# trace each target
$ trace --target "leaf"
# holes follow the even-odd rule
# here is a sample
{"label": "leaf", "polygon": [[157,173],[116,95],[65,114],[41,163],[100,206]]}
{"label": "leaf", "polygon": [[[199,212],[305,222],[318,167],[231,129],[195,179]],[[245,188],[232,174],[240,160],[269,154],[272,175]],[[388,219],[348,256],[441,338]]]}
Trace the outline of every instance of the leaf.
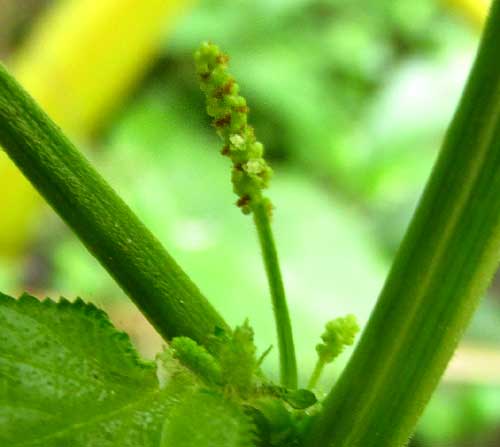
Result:
{"label": "leaf", "polygon": [[284,393],[283,398],[287,403],[295,409],[306,409],[313,405],[317,403],[317,399],[314,393],[309,390],[305,389],[299,389],[297,390],[288,390]]}
{"label": "leaf", "polygon": [[278,398],[266,396],[253,402],[247,407],[249,412],[252,416],[258,431],[258,435],[263,445],[296,445],[295,442],[296,435],[291,413],[287,409],[282,400]]}
{"label": "leaf", "polygon": [[318,400],[313,392],[307,389],[288,389],[285,387],[276,385],[269,383],[262,386],[259,390],[264,394],[277,398],[289,404],[292,408],[301,410],[306,409],[317,403]]}
{"label": "leaf", "polygon": [[249,418],[238,404],[214,392],[202,390],[191,395],[172,411],[165,423],[162,436],[161,447],[250,447],[255,445],[254,427]]}
{"label": "leaf", "polygon": [[190,387],[194,379],[180,367],[170,375],[164,386],[159,386],[154,363],[147,363],[139,359],[127,335],[114,328],[103,311],[79,299],[72,303],[62,298],[58,304],[46,298],[43,302],[24,294],[18,301],[0,293],[0,421],[0,445],[12,447],[44,446],[103,447],[119,445],[123,447],[158,447],[163,422],[170,409]]}

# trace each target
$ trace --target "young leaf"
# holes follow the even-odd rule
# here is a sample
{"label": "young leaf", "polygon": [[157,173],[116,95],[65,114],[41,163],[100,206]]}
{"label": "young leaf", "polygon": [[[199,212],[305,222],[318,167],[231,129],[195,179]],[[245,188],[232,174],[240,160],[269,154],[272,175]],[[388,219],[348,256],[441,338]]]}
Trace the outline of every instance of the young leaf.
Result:
{"label": "young leaf", "polygon": [[253,339],[254,335],[253,330],[247,321],[241,326],[237,326],[233,332],[229,336],[225,333],[221,333],[210,341],[211,347],[214,351],[221,367],[224,382],[240,394],[240,396],[248,396],[252,389],[254,376],[257,368],[256,350]]}
{"label": "young leaf", "polygon": [[159,445],[162,424],[170,409],[193,385],[195,379],[180,366],[163,386],[159,386],[155,364],[141,361],[133,348],[127,335],[114,328],[103,311],[78,299],[73,304],[63,298],[58,304],[48,299],[42,302],[28,295],[23,295],[18,301],[0,293],[0,410],[0,445],[12,447],[23,446],[57,447],[67,445],[74,447],[86,447],[90,446],[155,447]]}
{"label": "young leaf", "polygon": [[317,403],[317,399],[314,393],[309,390],[305,389],[298,389],[296,390],[286,390],[282,397],[289,405],[295,409],[300,409],[298,410],[306,409]]}
{"label": "young leaf", "polygon": [[201,390],[191,395],[172,411],[165,423],[162,435],[161,447],[250,447],[255,445],[254,427],[250,419],[239,405],[217,393]]}

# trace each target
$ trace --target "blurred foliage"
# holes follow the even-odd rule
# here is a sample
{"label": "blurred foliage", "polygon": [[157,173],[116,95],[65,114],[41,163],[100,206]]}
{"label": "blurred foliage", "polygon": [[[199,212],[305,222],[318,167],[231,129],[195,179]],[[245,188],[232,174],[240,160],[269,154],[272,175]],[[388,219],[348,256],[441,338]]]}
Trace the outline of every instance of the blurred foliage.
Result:
{"label": "blurred foliage", "polygon": [[18,50],[10,64],[21,82],[44,107],[48,114],[73,137],[86,138],[106,122],[107,117],[151,64],[159,46],[160,36],[165,35],[186,8],[187,0],[110,0],[99,2],[92,0],[68,0],[61,2],[55,2],[53,7],[37,22],[29,37]]}
{"label": "blurred foliage", "polygon": [[481,29],[486,19],[489,6],[491,2],[490,0],[443,0],[443,3],[450,6],[452,9],[456,9],[459,12],[476,28]]}
{"label": "blurred foliage", "polygon": [[[492,427],[498,428],[498,420],[500,412],[500,390],[498,386],[474,385],[464,385],[460,387],[445,385],[441,385],[439,392],[435,394],[430,404],[426,409],[423,417],[420,422],[418,435],[428,446],[450,446],[459,439],[463,440],[465,447],[478,447],[486,445],[497,445],[497,441],[492,440],[490,432]],[[489,442],[485,442],[485,432],[486,438]]]}
{"label": "blurred foliage", "polygon": [[22,2],[9,0],[0,0],[0,56],[3,57],[9,53],[30,30],[34,20],[36,20],[38,13],[44,9],[51,0],[23,0]]}
{"label": "blurred foliage", "polygon": [[[247,316],[255,330],[258,349],[263,352],[275,339],[266,281],[251,223],[234,205],[228,161],[218,155],[220,145],[209,126],[193,69],[192,53],[202,40],[215,41],[232,56],[231,66],[251,107],[250,120],[267,149],[276,174],[269,194],[276,207],[274,222],[295,331],[302,384],[312,370],[316,359],[315,349],[325,321],[351,312],[364,324],[383,282],[387,269],[428,175],[466,77],[476,43],[475,30],[456,16],[457,9],[471,16],[463,1],[411,0],[371,2],[338,0],[202,0],[174,26],[167,24],[154,66],[121,108],[115,108],[111,120],[96,118],[94,139],[87,144],[92,159],[124,198],[159,238],[231,324],[240,324]],[[23,283],[69,296],[78,294],[106,306],[121,301],[123,295],[60,221],[50,216],[39,229],[37,240],[25,257],[22,279],[20,266],[10,261],[0,264],[0,287],[9,292]],[[458,445],[461,438],[468,447],[497,426],[500,415],[500,386],[473,384],[463,387],[444,383],[425,414],[414,442],[426,445]],[[493,288],[477,314],[466,336],[470,340],[500,347],[500,312],[498,286]],[[271,375],[276,374],[277,352],[271,353],[263,366]],[[322,385],[326,391],[340,370],[327,369]],[[101,84],[98,69],[89,71],[85,79]]]}
{"label": "blurred foliage", "polygon": [[[454,109],[468,69],[475,36],[467,28],[457,25],[435,0],[366,3],[341,1],[263,1],[249,2],[240,0],[231,2],[205,1],[189,15],[165,45],[166,57],[182,62],[200,40],[208,38],[219,43],[233,58],[232,67],[253,107],[252,120],[273,157],[302,165],[316,179],[340,195],[342,200],[352,203],[373,215],[375,227],[391,253],[397,244],[430,168],[447,123]],[[180,66],[169,83],[179,84],[179,78],[192,77]],[[191,63],[182,64],[191,72]]]}

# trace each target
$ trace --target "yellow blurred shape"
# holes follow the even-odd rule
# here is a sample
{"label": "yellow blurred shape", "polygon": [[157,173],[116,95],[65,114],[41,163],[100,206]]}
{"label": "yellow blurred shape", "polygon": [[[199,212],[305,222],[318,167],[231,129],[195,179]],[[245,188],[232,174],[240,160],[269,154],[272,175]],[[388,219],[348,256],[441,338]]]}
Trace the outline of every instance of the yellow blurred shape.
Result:
{"label": "yellow blurred shape", "polygon": [[29,182],[21,175],[16,166],[12,164],[5,153],[0,150],[0,208],[1,212],[0,216],[0,254],[16,254],[28,237],[36,227],[37,210],[39,209],[39,205],[42,201]]}
{"label": "yellow blurred shape", "polygon": [[[117,105],[134,83],[149,66],[165,32],[175,24],[176,20],[189,4],[190,0],[67,0],[57,3],[32,31],[28,41],[9,65],[22,85],[34,96],[49,115],[72,137],[83,139],[98,128],[112,109]],[[0,207],[2,214],[0,221],[0,254],[17,254],[28,241],[42,200],[2,152],[0,159]]]}
{"label": "yellow blurred shape", "polygon": [[487,17],[489,8],[491,1],[489,0],[444,0],[451,8],[455,9],[465,16],[479,32],[482,28],[484,23]]}

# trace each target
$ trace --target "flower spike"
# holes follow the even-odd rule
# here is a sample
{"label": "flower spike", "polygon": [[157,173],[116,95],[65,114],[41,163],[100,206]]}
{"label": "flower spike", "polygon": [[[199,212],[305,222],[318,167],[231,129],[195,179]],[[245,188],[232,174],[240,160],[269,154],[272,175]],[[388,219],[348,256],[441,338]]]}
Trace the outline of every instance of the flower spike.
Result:
{"label": "flower spike", "polygon": [[261,193],[268,185],[273,172],[263,157],[264,149],[262,144],[256,140],[254,130],[248,123],[248,108],[245,98],[239,94],[239,87],[232,75],[228,73],[227,66],[229,58],[215,44],[204,42],[194,55],[196,70],[199,78],[201,89],[206,94],[207,112],[213,119],[213,124],[224,143],[221,153],[232,160],[232,176],[233,190],[239,197],[236,203],[245,215],[252,213],[258,236],[270,289],[277,330],[282,385],[292,389],[297,388],[297,367],[292,330],[278,258],[270,223],[272,206],[270,200]]}
{"label": "flower spike", "polygon": [[325,331],[321,336],[322,342],[315,347],[318,354],[318,360],[315,369],[309,382],[308,388],[314,388],[318,380],[325,365],[332,362],[341,354],[345,347],[353,344],[355,337],[359,330],[358,324],[354,315],[349,315],[337,318],[328,322],[325,326]]}
{"label": "flower spike", "polygon": [[245,98],[239,95],[239,87],[232,75],[226,70],[229,58],[215,44],[204,42],[195,54],[196,70],[199,78],[201,89],[206,94],[207,104],[207,112],[213,119],[213,124],[224,143],[221,153],[229,157],[233,164],[232,176],[233,190],[239,197],[237,204],[245,214],[249,214],[257,204],[265,203],[269,213],[271,207],[269,200],[262,195],[262,190],[267,187],[272,174],[272,170],[263,157],[264,149],[262,144],[256,140],[253,128],[247,122],[249,110]]}

